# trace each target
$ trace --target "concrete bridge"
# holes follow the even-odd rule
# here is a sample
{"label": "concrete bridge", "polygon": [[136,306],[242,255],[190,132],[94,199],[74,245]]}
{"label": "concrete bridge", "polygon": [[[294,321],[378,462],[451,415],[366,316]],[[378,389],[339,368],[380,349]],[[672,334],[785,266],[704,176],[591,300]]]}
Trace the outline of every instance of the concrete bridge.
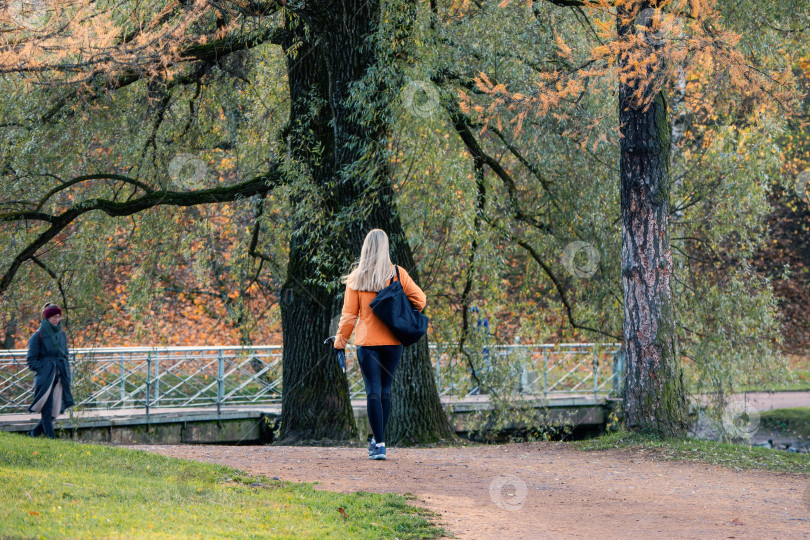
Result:
{"label": "concrete bridge", "polygon": [[[123,409],[79,411],[62,417],[55,422],[58,437],[85,442],[103,442],[115,444],[199,444],[208,443],[231,444],[260,444],[273,442],[275,431],[281,412],[280,404],[222,407],[218,412],[216,407],[164,408],[154,410],[147,416],[144,409]],[[527,396],[530,406],[543,411],[547,422],[576,427],[580,429],[599,429],[605,425],[614,403],[603,396],[595,399],[591,396],[556,396],[549,399]],[[467,435],[469,415],[492,407],[487,396],[476,396],[476,399],[441,398],[453,426],[460,435]],[[24,433],[32,429],[39,419],[39,415],[19,414],[0,415],[0,431]],[[352,400],[353,411],[362,436],[370,436],[364,400]],[[530,426],[512,425],[512,429]]]}
{"label": "concrete bridge", "polygon": [[[281,411],[281,347],[178,347],[174,348],[85,349],[73,351],[74,385],[78,406],[54,423],[61,437],[77,440],[117,443],[217,443],[250,444],[272,442]],[[535,412],[544,423],[596,430],[603,426],[613,405],[609,395],[620,383],[618,345],[557,344],[489,347],[477,354],[477,370],[495,378],[510,391],[510,401]],[[495,403],[470,381],[467,365],[456,356],[453,346],[432,345],[431,351],[440,397],[453,427],[463,436],[470,428],[472,415],[494,408]],[[25,367],[25,351],[0,352],[0,431],[23,432],[32,429],[39,417],[25,412],[31,396],[32,374]],[[369,433],[362,380],[353,349],[347,350],[347,372],[355,417],[362,433]],[[521,429],[540,427],[511,424],[500,429]],[[324,361],[334,361],[331,354],[325,354]]]}

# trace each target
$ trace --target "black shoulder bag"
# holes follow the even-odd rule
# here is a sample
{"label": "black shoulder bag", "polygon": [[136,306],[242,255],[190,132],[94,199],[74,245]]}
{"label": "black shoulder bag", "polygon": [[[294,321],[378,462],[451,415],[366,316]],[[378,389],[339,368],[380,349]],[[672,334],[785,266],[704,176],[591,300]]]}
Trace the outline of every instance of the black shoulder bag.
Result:
{"label": "black shoulder bag", "polygon": [[413,307],[403,289],[399,277],[398,266],[395,266],[397,281],[392,280],[390,284],[381,290],[370,304],[372,311],[391,331],[398,340],[405,346],[415,343],[427,332],[429,318]]}

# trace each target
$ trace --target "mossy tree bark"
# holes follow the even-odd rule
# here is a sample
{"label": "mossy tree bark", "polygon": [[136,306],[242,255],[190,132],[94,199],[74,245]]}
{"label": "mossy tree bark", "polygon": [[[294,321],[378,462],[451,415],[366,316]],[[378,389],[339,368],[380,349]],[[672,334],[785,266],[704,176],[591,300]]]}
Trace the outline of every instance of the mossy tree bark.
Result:
{"label": "mossy tree bark", "polygon": [[[619,110],[621,136],[620,159],[622,233],[622,276],[624,296],[624,321],[623,325],[626,366],[624,401],[625,423],[629,429],[647,431],[666,436],[682,436],[686,429],[686,404],[679,355],[671,283],[673,268],[669,229],[669,181],[670,129],[668,123],[666,102],[663,95],[647,96],[634,94],[643,82],[639,79],[652,73],[641,73],[620,85]],[[626,6],[618,10],[618,28],[620,37],[627,37],[636,30],[634,14],[650,7],[650,2],[641,2],[639,6]],[[620,58],[622,68],[627,68],[627,56]]]}
{"label": "mossy tree bark", "polygon": [[[404,349],[403,356],[396,374],[392,391],[392,405],[391,418],[387,429],[386,440],[403,445],[425,443],[453,439],[455,435],[440,401],[429,352],[427,336],[415,344]],[[410,248],[405,239],[397,216],[391,230],[397,231],[392,247],[392,255],[394,262],[404,267],[418,284],[419,278]]]}
{"label": "mossy tree bark", "polygon": [[[404,267],[418,284],[419,275],[397,211],[385,149],[389,136],[390,99],[387,103],[354,103],[350,95],[353,85],[364,78],[368,70],[386,62],[376,57],[375,50],[380,50],[371,44],[381,16],[382,2],[366,0],[345,0],[341,2],[325,2],[330,10],[338,9],[338,15],[322,16],[323,36],[329,41],[328,54],[332,85],[330,97],[334,114],[337,166],[345,171],[341,191],[346,207],[359,195],[360,179],[353,175],[359,163],[366,161],[369,154],[377,157],[365,171],[365,181],[376,187],[374,206],[366,220],[354,220],[347,238],[353,258],[358,257],[366,233],[372,228],[380,228],[388,232],[393,262]],[[392,390],[392,410],[386,438],[392,444],[414,444],[453,438],[453,433],[440,402],[429,354],[427,339],[423,338],[418,344],[405,349]],[[378,79],[377,95],[392,95],[391,89],[385,87],[385,79]],[[380,110],[360,112],[357,107],[376,107]],[[366,93],[370,97],[376,93]]]}
{"label": "mossy tree bark", "polygon": [[[321,238],[318,224],[301,219],[293,228],[286,279],[281,292],[281,304],[283,347],[283,392],[280,442],[287,443],[311,440],[345,440],[355,438],[357,434],[346,378],[335,360],[332,348],[322,343],[330,333],[330,323],[340,308],[332,292],[324,285],[310,278],[324,272],[321,254],[328,253],[330,247],[310,240]],[[290,118],[287,136],[289,151],[296,161],[306,165],[306,171],[314,185],[325,192],[334,178],[334,140],[329,122],[332,116],[328,101],[329,79],[323,45],[309,37],[301,21],[294,22],[288,19],[284,47],[287,52],[287,70],[291,101]],[[324,197],[324,204],[330,204],[329,197]]]}
{"label": "mossy tree bark", "polygon": [[[381,228],[389,234],[393,261],[404,267],[418,283],[419,277],[397,210],[391,181],[387,150],[392,102],[389,76],[369,76],[370,71],[392,69],[387,61],[378,57],[377,35],[382,9],[382,2],[365,0],[322,1],[289,4],[290,8],[306,22],[314,49],[304,57],[300,52],[296,63],[317,64],[318,79],[303,85],[296,92],[310,91],[308,103],[293,120],[304,117],[314,109],[323,112],[312,119],[311,129],[298,128],[302,138],[312,137],[302,148],[320,147],[318,163],[304,152],[295,156],[307,164],[321,193],[324,214],[331,217],[321,230],[298,226],[291,241],[289,277],[282,296],[284,350],[284,409],[282,413],[282,438],[288,441],[323,433],[333,433],[326,424],[332,420],[327,416],[321,416],[323,396],[310,403],[311,393],[337,395],[329,385],[335,383],[331,377],[309,378],[304,384],[315,386],[304,389],[298,377],[311,371],[323,354],[322,337],[327,335],[329,321],[340,312],[343,299],[302,281],[302,276],[341,274],[358,257],[366,234],[371,228]],[[452,432],[439,400],[426,342],[424,338],[420,343],[406,349],[398,371],[392,396],[392,414],[387,435],[388,442],[428,442],[452,437]],[[358,99],[357,84],[365,86]]]}

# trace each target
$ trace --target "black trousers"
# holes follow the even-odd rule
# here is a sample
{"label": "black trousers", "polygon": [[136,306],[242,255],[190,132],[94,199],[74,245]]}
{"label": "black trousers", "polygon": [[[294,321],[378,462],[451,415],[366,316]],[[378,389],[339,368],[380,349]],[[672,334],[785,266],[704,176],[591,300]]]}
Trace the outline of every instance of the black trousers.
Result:
{"label": "black trousers", "polygon": [[364,380],[367,396],[367,408],[369,420],[374,438],[377,443],[385,442],[384,434],[390,414],[391,402],[390,395],[395,373],[403,350],[403,345],[387,345],[383,346],[358,346],[357,354]]}
{"label": "black trousers", "polygon": [[41,419],[32,431],[29,432],[32,437],[36,437],[44,433],[48,438],[55,439],[56,436],[53,425],[53,414],[54,394],[56,386],[55,382],[51,389],[50,393],[41,410]]}

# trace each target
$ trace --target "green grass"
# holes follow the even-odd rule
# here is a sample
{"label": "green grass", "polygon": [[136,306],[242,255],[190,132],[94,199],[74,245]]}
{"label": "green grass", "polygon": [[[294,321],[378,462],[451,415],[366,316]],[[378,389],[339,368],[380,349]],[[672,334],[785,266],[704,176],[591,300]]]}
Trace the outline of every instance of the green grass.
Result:
{"label": "green grass", "polygon": [[[782,383],[742,384],[734,387],[734,393],[751,392],[780,392],[803,391],[810,391],[810,371],[799,371],[791,370],[792,380]],[[700,388],[694,381],[689,383],[689,391],[692,393],[700,393]]]}
{"label": "green grass", "polygon": [[758,391],[810,391],[810,355],[804,354],[788,354],[787,358],[789,366],[790,376],[790,380],[779,383],[762,383],[758,385],[742,385],[737,391],[743,392]]}
{"label": "green grass", "polygon": [[806,439],[810,438],[810,407],[797,407],[799,408],[777,409],[760,412],[760,426],[766,429],[797,436]]}
{"label": "green grass", "polygon": [[734,469],[753,469],[810,474],[810,454],[797,454],[776,450],[703,440],[691,439],[663,439],[622,430],[592,439],[572,442],[571,445],[582,450],[592,451],[618,448],[631,450],[657,459],[697,461],[720,465]]}
{"label": "green grass", "polygon": [[[405,496],[364,493],[342,494],[314,490],[311,485],[274,481],[222,466],[179,460],[139,451],[0,433],[0,537],[105,537],[128,538],[137,537],[178,538],[188,537],[353,538],[435,538],[445,533],[429,521],[431,512],[408,505]],[[337,509],[344,508],[346,520]]]}
{"label": "green grass", "polygon": [[794,370],[790,373],[794,376],[792,381],[781,384],[742,385],[735,390],[738,392],[772,392],[795,391],[810,391],[810,371],[800,371]]}
{"label": "green grass", "polygon": [[[810,354],[788,354],[787,358],[789,374],[788,380],[753,383],[739,383],[734,388],[734,392],[772,392],[795,391],[810,391]],[[700,393],[701,391],[696,379],[699,375],[692,366],[685,365],[684,370],[684,376],[691,393]]]}

